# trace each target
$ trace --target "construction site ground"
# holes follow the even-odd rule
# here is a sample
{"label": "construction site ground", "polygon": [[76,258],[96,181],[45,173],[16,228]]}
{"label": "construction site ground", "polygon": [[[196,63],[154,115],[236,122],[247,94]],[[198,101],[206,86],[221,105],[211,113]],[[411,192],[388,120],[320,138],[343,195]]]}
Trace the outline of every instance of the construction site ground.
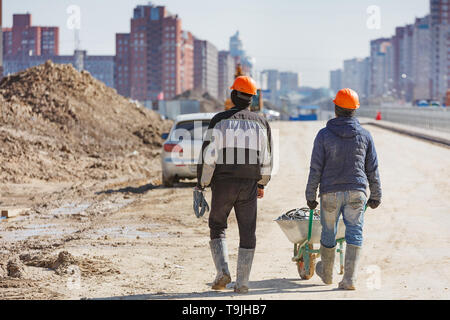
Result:
{"label": "construction site ground", "polygon": [[[337,291],[337,284],[341,277],[335,273],[333,286],[323,285],[317,275],[306,281],[299,280],[296,265],[292,261],[293,247],[273,220],[289,209],[305,206],[304,194],[314,136],[325,122],[276,122],[271,125],[279,134],[279,164],[262,200],[258,202],[257,246],[248,295],[235,295],[231,289],[217,293],[209,289],[216,273],[209,248],[208,213],[201,220],[195,217],[192,208],[192,181],[183,181],[170,188],[161,187],[159,157],[147,162],[149,175],[144,178],[136,178],[131,170],[111,179],[66,181],[31,180],[24,183],[7,182],[0,185],[2,208],[16,209],[17,216],[0,222],[0,299],[300,299],[450,299],[450,149],[367,125],[374,138],[378,152],[383,193],[382,205],[376,210],[368,209],[365,218],[364,243],[357,291]],[[228,237],[231,271],[234,280],[239,239],[236,221],[232,213],[229,220]]]}

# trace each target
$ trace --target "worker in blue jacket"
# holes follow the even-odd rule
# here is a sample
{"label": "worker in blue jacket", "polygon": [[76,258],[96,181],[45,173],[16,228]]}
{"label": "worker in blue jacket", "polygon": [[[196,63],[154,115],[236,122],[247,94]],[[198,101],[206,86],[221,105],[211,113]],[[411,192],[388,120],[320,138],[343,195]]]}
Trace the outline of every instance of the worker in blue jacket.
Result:
{"label": "worker in blue jacket", "polygon": [[[373,140],[369,132],[361,126],[354,114],[360,105],[357,93],[347,88],[339,91],[334,101],[336,118],[332,119],[327,123],[326,127],[319,131],[314,142],[309,175],[306,191],[307,204],[310,209],[315,209],[319,203],[316,201],[317,189],[320,185],[319,191],[322,229],[320,253],[321,259],[316,266],[316,272],[325,284],[332,284],[335,255],[336,239],[338,220],[342,213],[346,228],[345,237],[347,243],[346,248],[343,280],[339,284],[339,288],[349,290],[355,290],[355,285],[358,262],[363,241],[363,221],[366,204],[373,209],[377,208],[381,201],[381,188],[376,150]],[[366,193],[369,186],[370,194]]]}

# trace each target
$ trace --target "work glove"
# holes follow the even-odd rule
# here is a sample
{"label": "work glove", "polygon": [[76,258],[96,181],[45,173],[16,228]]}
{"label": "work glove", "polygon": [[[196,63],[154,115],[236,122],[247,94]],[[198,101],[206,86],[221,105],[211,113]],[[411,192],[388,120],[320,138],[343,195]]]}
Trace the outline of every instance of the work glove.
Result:
{"label": "work glove", "polygon": [[318,205],[318,202],[315,200],[307,200],[307,204],[310,209],[310,210],[314,210]]}
{"label": "work glove", "polygon": [[205,211],[209,211],[210,209],[208,204],[204,196],[204,190],[200,189],[196,187],[193,192],[193,206],[194,212],[197,218],[201,218],[204,215]]}
{"label": "work glove", "polygon": [[379,206],[381,202],[379,200],[369,199],[367,203],[367,204],[371,209],[375,209]]}

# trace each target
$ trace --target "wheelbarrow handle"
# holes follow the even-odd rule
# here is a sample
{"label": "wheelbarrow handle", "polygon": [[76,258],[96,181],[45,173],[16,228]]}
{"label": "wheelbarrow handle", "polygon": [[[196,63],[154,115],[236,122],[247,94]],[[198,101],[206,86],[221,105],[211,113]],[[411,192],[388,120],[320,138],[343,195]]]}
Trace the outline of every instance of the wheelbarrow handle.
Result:
{"label": "wheelbarrow handle", "polygon": [[[310,241],[312,233],[312,229],[314,214],[314,210],[312,209],[310,209],[309,223],[308,230],[308,242]],[[364,213],[365,213],[368,207],[368,204],[366,204],[364,209]]]}
{"label": "wheelbarrow handle", "polygon": [[309,223],[308,230],[308,242],[310,241],[312,233],[312,229],[314,214],[314,210],[312,209],[310,209]]}

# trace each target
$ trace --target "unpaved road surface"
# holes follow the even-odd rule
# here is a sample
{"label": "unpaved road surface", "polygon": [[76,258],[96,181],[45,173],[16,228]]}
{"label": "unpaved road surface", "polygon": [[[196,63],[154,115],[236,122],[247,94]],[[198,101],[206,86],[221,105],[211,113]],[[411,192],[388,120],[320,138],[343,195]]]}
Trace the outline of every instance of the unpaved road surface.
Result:
{"label": "unpaved road surface", "polygon": [[[239,296],[230,291],[212,292],[209,288],[215,272],[209,248],[207,217],[196,219],[192,210],[192,183],[183,182],[170,189],[160,186],[158,179],[151,181],[106,181],[102,183],[62,184],[51,184],[40,182],[28,185],[2,185],[2,204],[33,208],[21,215],[8,221],[0,222],[0,299],[7,299],[249,299],[450,299],[450,149],[372,127],[367,127],[372,133],[378,150],[383,192],[382,206],[375,210],[368,209],[365,218],[365,239],[360,268],[357,291],[346,292],[335,289],[341,277],[335,273],[335,285],[324,286],[316,275],[308,281],[300,281],[295,264],[291,261],[293,247],[273,220],[289,209],[305,206],[304,193],[308,173],[310,153],[315,135],[324,123],[281,123],[273,123],[274,130],[279,132],[279,164],[278,169],[267,189],[265,198],[259,201],[256,254],[251,276],[249,295]],[[228,236],[231,272],[234,280],[237,259],[238,235],[236,222],[232,213],[229,223]]]}

